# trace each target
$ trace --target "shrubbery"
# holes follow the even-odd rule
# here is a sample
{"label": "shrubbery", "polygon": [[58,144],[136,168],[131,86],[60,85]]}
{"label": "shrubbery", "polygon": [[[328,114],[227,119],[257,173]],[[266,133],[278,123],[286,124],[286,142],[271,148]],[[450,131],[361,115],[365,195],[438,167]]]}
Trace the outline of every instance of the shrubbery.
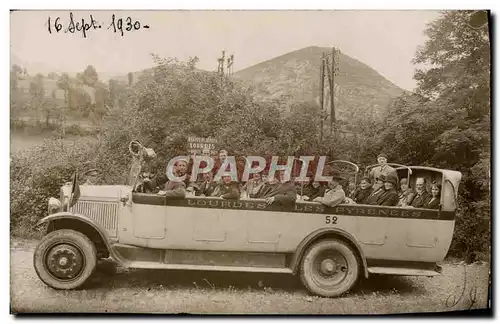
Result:
{"label": "shrubbery", "polygon": [[47,203],[50,196],[59,198],[59,190],[63,183],[71,180],[71,175],[77,168],[81,170],[96,161],[96,145],[93,141],[80,140],[71,145],[61,146],[60,141],[54,140],[47,140],[43,144],[26,151],[15,154],[11,157],[10,167],[11,227],[11,233],[16,236],[28,236],[33,234],[32,227],[39,220],[47,215]]}

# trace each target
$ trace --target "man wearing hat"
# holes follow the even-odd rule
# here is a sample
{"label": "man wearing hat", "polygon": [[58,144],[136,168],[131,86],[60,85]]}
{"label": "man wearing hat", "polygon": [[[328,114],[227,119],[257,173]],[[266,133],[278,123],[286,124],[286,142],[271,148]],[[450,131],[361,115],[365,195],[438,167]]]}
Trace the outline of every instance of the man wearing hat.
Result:
{"label": "man wearing hat", "polygon": [[395,206],[398,204],[399,200],[398,194],[396,189],[397,183],[397,179],[394,175],[390,174],[385,177],[384,183],[384,187],[385,191],[379,196],[378,201],[378,205],[385,206]]}
{"label": "man wearing hat", "polygon": [[380,197],[385,193],[385,189],[384,185],[385,181],[385,177],[386,176],[382,175],[376,179],[374,184],[373,185],[373,190],[369,196],[364,200],[364,204],[373,205],[378,205]]}
{"label": "man wearing hat", "polygon": [[98,172],[99,173],[97,169],[89,169],[85,174],[86,178],[86,182],[83,185],[87,186],[92,185],[90,186],[97,185]]}
{"label": "man wearing hat", "polygon": [[225,199],[237,199],[241,196],[240,195],[239,187],[237,183],[232,181],[232,177],[230,173],[227,172],[222,175],[221,179],[221,183],[215,188],[211,195],[213,197],[219,197]]}
{"label": "man wearing hat", "polygon": [[375,167],[370,171],[369,176],[372,181],[376,180],[378,178],[383,175],[383,176],[387,176],[391,174],[395,176],[397,180],[398,179],[397,172],[395,169],[388,165],[387,164],[387,155],[383,153],[382,153],[378,155],[377,160],[379,166]]}
{"label": "man wearing hat", "polygon": [[329,184],[329,188],[325,192],[323,197],[318,197],[313,200],[314,202],[318,202],[329,207],[334,207],[344,202],[346,196],[344,191],[340,183],[343,179],[339,173],[334,171],[332,177],[332,179]]}
{"label": "man wearing hat", "polygon": [[274,203],[278,205],[289,205],[293,204],[296,200],[297,195],[295,186],[292,181],[289,180],[287,181],[284,175],[286,170],[276,170],[273,178],[269,178],[266,185],[263,186],[257,195],[260,199],[261,198],[265,199],[266,203],[270,205]]}

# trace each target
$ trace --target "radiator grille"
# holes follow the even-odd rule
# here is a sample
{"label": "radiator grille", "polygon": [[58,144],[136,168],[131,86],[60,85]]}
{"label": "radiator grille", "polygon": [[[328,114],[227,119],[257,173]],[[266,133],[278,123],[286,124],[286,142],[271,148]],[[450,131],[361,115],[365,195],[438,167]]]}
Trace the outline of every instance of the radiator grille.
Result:
{"label": "radiator grille", "polygon": [[71,208],[71,212],[78,213],[89,217],[96,221],[100,225],[105,229],[106,229],[110,237],[117,237],[118,217],[118,210],[119,202],[108,202],[88,201],[80,200]]}

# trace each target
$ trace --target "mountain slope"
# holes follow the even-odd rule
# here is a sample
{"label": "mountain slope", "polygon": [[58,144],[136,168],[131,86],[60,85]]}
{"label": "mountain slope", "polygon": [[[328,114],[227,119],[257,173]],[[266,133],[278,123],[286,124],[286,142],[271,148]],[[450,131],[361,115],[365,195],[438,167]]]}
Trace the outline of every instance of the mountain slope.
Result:
{"label": "mountain slope", "polygon": [[[319,102],[319,75],[322,52],[331,53],[331,48],[308,47],[268,60],[235,73],[234,76],[256,86],[255,95],[258,99],[267,100],[277,99],[283,96],[287,97],[293,101],[314,101]],[[366,65],[340,52],[337,56],[339,73],[335,78],[335,96],[336,114],[338,119],[348,120],[366,117],[368,118],[383,117],[386,111],[386,107],[393,98],[402,94],[403,90],[386,79],[373,69]],[[325,106],[329,113],[329,91],[325,90]],[[325,88],[328,89],[327,77],[325,79]]]}

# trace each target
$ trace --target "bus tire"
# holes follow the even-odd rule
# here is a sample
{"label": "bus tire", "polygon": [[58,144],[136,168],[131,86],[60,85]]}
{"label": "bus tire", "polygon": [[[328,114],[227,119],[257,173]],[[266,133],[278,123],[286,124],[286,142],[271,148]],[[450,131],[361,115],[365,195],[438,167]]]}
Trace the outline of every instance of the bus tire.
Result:
{"label": "bus tire", "polygon": [[349,291],[355,284],[358,279],[360,271],[360,263],[356,251],[348,244],[340,240],[332,239],[326,239],[313,244],[307,249],[301,261],[300,274],[301,280],[305,287],[312,293],[324,297],[337,297]]}
{"label": "bus tire", "polygon": [[97,252],[96,248],[90,239],[82,233],[69,229],[60,229],[52,232],[43,237],[40,243],[36,248],[33,259],[35,270],[38,276],[46,285],[55,289],[68,290],[77,288],[83,285],[93,273],[97,263]]}

